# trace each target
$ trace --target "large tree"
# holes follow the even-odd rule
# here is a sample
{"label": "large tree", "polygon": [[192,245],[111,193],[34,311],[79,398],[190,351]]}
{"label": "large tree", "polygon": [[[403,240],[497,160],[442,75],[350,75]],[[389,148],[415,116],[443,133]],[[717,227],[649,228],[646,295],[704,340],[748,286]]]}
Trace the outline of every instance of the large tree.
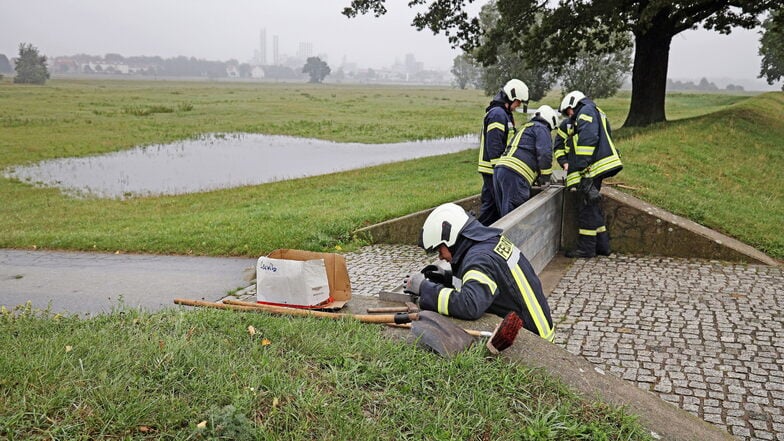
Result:
{"label": "large tree", "polygon": [[459,89],[465,89],[468,85],[475,86],[479,83],[479,78],[481,74],[478,66],[473,58],[470,54],[463,54],[456,56],[453,60],[453,66],[450,72],[454,75],[456,84]]}
{"label": "large tree", "polygon": [[[760,44],[759,54],[763,57],[761,63],[761,68],[759,77],[765,77],[766,81],[771,85],[780,80],[784,77],[784,8],[780,8],[769,16],[763,24],[763,34],[760,40]],[[781,89],[784,90],[784,82]]]}
{"label": "large tree", "polygon": [[320,83],[330,74],[331,70],[327,63],[318,57],[310,57],[306,59],[306,63],[303,67],[302,72],[309,74],[311,83]]}
{"label": "large tree", "polygon": [[[524,47],[518,47],[509,43],[492,44],[490,39],[482,36],[478,47],[474,51],[475,55],[483,60],[482,77],[483,88],[486,93],[491,96],[499,91],[502,86],[511,78],[517,78],[525,82],[529,89],[529,97],[531,101],[540,101],[552,87],[556,79],[555,71],[548,64],[525,56],[529,49]],[[497,27],[497,23],[501,19],[496,0],[492,0],[483,6],[479,15],[479,29],[491,31]],[[488,52],[492,52],[493,56],[488,56]]]}
{"label": "large tree", "polygon": [[46,66],[47,57],[39,54],[38,49],[31,44],[27,43],[20,43],[19,48],[19,57],[16,61],[14,83],[44,84],[50,75]]}
{"label": "large tree", "polygon": [[[547,59],[556,66],[565,66],[575,61],[579,53],[605,54],[614,52],[627,46],[623,39],[613,38],[620,33],[631,32],[634,37],[634,61],[632,73],[632,96],[626,126],[642,126],[665,120],[665,95],[670,44],[675,35],[701,25],[705,28],[727,34],[734,27],[753,28],[759,24],[758,17],[782,0],[682,0],[678,1],[644,0],[561,0],[555,5],[539,0],[498,0],[497,5],[501,17],[495,29],[482,32],[477,17],[469,17],[465,8],[467,0],[409,0],[409,6],[427,5],[427,10],[416,14],[412,24],[419,30],[427,28],[436,33],[443,32],[452,44],[468,52],[480,45],[480,36],[486,33],[485,49],[479,58],[484,63],[495,58],[493,46],[507,43],[517,47],[539,48],[525,52],[525,56],[538,59]],[[386,13],[385,0],[353,0],[342,12],[349,17],[371,12],[378,17]]]}
{"label": "large tree", "polygon": [[613,53],[600,55],[590,54],[585,54],[577,60],[575,64],[564,70],[560,78],[565,93],[574,90],[579,90],[591,98],[603,98],[612,96],[620,89],[631,68],[631,48],[627,47]]}

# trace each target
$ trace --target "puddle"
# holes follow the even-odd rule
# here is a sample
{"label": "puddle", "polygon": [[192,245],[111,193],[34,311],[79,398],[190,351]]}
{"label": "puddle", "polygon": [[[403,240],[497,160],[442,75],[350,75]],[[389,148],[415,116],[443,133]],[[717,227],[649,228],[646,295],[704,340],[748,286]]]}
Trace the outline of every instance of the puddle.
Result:
{"label": "puddle", "polygon": [[258,184],[367,167],[380,164],[449,153],[476,148],[479,142],[474,135],[443,139],[384,144],[340,143],[321,140],[272,135],[232,133],[207,135],[198,139],[163,145],[152,145],[104,155],[80,158],[65,158],[40,162],[31,166],[14,167],[4,171],[4,176],[40,186],[57,187],[72,197],[88,195],[105,198],[125,198],[139,196],[183,194]]}

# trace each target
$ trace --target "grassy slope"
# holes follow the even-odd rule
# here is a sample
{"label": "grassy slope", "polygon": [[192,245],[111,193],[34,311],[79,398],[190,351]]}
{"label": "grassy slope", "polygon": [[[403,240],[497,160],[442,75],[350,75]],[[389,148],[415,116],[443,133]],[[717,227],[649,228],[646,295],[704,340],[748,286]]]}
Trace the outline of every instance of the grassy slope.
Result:
{"label": "grassy slope", "polygon": [[677,121],[639,131],[620,130],[618,142],[622,150],[625,169],[615,180],[640,189],[631,191],[643,199],[746,242],[779,259],[784,258],[784,237],[781,226],[784,213],[784,152],[780,141],[784,135],[784,93],[768,93],[736,104],[711,114]]}

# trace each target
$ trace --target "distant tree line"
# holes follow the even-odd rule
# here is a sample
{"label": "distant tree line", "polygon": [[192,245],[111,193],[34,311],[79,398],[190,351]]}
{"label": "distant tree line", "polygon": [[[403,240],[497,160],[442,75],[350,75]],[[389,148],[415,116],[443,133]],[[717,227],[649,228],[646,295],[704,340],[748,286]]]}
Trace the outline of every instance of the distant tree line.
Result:
{"label": "distant tree line", "polygon": [[[667,91],[717,91],[722,90],[714,83],[709,81],[703,77],[697,85],[691,81],[682,82],[680,81],[674,81],[671,79],[667,79]],[[731,84],[728,84],[724,90],[731,91],[744,91],[743,86]]]}
{"label": "distant tree line", "polygon": [[[103,56],[97,55],[80,54],[64,57],[59,57],[54,60],[53,72],[58,73],[117,74],[131,74],[147,76],[192,77],[223,78],[229,77],[246,78],[251,78],[255,67],[247,63],[241,63],[233,58],[227,61],[214,61],[183,56],[165,58],[158,56],[130,56],[126,57],[116,53],[108,53]],[[302,74],[287,66],[261,66],[264,78],[271,79],[299,79],[304,78]]]}

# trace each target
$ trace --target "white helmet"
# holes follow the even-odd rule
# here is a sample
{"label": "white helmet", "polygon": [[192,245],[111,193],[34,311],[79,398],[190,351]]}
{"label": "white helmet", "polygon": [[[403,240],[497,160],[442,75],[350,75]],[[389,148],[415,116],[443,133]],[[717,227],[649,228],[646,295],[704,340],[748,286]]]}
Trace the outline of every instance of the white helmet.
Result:
{"label": "white helmet", "polygon": [[519,100],[523,104],[527,104],[529,100],[529,93],[528,88],[525,83],[518,79],[511,79],[503,86],[503,90],[506,95],[510,101]]}
{"label": "white helmet", "polygon": [[537,109],[536,114],[546,121],[552,131],[558,126],[558,115],[556,111],[551,107],[547,105],[542,105]]}
{"label": "white helmet", "polygon": [[428,252],[435,251],[439,245],[444,244],[448,247],[454,246],[461,231],[470,220],[470,217],[463,208],[456,204],[452,203],[446,203],[439,206],[432,211],[424,222],[421,232],[419,246],[423,248]]}
{"label": "white helmet", "polygon": [[559,110],[563,115],[568,108],[572,108],[581,100],[586,96],[581,92],[576,90],[567,94],[563,99],[560,105]]}

